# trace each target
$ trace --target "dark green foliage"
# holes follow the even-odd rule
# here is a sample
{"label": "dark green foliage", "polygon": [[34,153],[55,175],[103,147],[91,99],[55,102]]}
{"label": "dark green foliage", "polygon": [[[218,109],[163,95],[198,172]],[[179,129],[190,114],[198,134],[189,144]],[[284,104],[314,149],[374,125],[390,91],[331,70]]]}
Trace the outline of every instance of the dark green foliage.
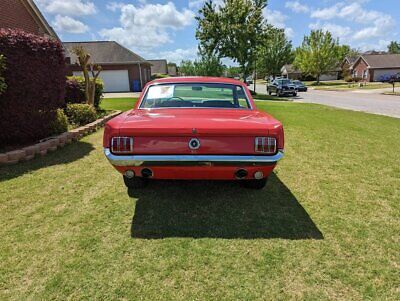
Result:
{"label": "dark green foliage", "polygon": [[65,107],[65,112],[67,116],[70,123],[79,126],[85,125],[96,120],[97,116],[96,110],[91,106],[87,104],[68,104],[66,108]]}
{"label": "dark green foliage", "polygon": [[[67,78],[65,98],[65,103],[86,103],[85,90],[85,79],[81,76],[72,76]],[[96,79],[95,95],[94,100],[94,104],[95,108],[99,108],[102,97],[104,86],[102,79]]]}
{"label": "dark green foliage", "polygon": [[56,113],[56,117],[55,120],[52,121],[50,127],[53,135],[54,134],[59,134],[67,131],[69,123],[68,124],[68,119],[63,109],[57,109]]}

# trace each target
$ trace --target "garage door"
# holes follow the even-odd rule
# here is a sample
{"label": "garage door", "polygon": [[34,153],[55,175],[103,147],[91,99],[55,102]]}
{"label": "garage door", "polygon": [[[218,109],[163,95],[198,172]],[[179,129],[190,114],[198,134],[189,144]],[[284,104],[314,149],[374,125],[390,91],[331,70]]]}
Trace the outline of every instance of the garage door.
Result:
{"label": "garage door", "polygon": [[[128,71],[126,70],[104,70],[100,73],[99,78],[103,79],[104,85],[104,91],[107,92],[129,92],[130,90]],[[78,76],[82,76],[82,72],[75,72],[74,70],[73,75]]]}

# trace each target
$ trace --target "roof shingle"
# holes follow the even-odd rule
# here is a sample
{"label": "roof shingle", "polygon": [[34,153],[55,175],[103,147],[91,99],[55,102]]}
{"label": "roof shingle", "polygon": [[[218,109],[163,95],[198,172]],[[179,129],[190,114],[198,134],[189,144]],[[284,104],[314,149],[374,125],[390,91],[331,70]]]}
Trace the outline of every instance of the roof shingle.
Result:
{"label": "roof shingle", "polygon": [[373,55],[363,55],[361,56],[367,63],[370,67],[371,68],[387,68],[389,69],[400,68],[400,54],[377,54]]}
{"label": "roof shingle", "polygon": [[91,59],[93,63],[102,64],[115,64],[122,63],[120,64],[133,63],[145,63],[149,64],[150,63],[140,56],[126,48],[114,41],[94,41],[92,42],[64,42],[63,45],[68,50],[68,54],[71,58],[71,63],[76,63],[77,59],[76,55],[72,53],[74,47],[81,46],[91,55]]}

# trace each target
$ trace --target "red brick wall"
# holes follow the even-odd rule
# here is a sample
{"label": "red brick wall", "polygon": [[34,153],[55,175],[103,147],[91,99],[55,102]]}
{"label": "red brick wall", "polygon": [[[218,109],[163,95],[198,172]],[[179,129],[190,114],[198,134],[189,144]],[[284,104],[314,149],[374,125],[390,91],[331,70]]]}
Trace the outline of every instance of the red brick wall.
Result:
{"label": "red brick wall", "polygon": [[20,0],[0,0],[0,28],[16,28],[21,29],[28,32],[40,35],[44,33],[44,31],[36,22],[30,13],[24,5]]}
{"label": "red brick wall", "polygon": [[373,80],[370,79],[372,79],[371,75],[373,76],[373,73],[369,71],[368,68],[368,66],[366,62],[361,58],[361,59],[357,61],[355,65],[353,67],[353,76],[355,76],[363,78],[364,72],[366,69],[368,72],[367,77],[365,80],[369,82]]}
{"label": "red brick wall", "polygon": [[[134,65],[127,64],[129,65],[102,65],[102,70],[128,70],[129,81],[131,89],[132,89],[132,84],[133,80],[139,80],[140,82],[139,70],[138,65],[134,64]],[[149,76],[145,77],[145,72],[149,73],[150,71],[150,66],[145,65],[141,65],[143,87],[150,80]],[[69,65],[67,68],[67,73],[68,77],[73,75],[73,71],[81,71],[80,67],[76,65]]]}

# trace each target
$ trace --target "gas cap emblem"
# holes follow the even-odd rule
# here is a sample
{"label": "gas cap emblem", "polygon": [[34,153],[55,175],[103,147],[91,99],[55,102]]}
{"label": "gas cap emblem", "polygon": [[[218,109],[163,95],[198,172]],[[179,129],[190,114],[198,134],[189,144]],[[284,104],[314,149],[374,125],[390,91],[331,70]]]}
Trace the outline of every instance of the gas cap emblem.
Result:
{"label": "gas cap emblem", "polygon": [[189,141],[189,145],[188,143],[190,149],[193,150],[195,150],[199,148],[200,146],[200,142],[197,138],[193,138]]}

